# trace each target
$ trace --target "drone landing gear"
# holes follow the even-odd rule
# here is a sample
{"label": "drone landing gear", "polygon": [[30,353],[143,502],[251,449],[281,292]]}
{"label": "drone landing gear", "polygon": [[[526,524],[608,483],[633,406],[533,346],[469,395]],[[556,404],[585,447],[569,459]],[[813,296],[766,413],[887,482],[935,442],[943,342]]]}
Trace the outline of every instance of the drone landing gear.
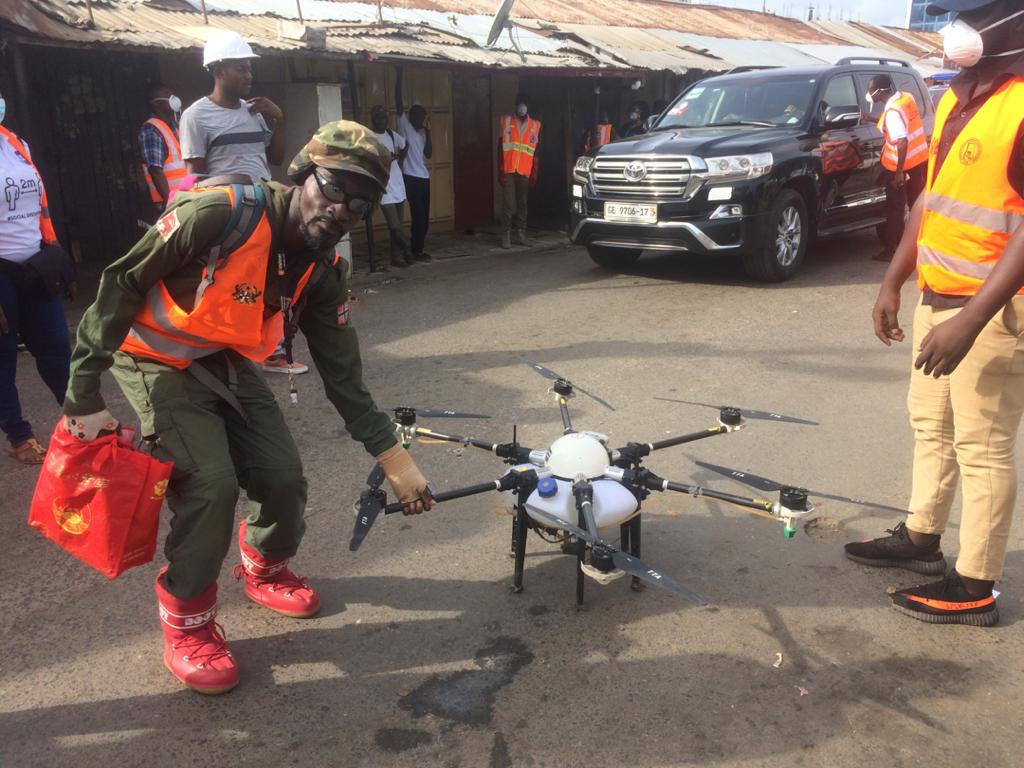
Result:
{"label": "drone landing gear", "polygon": [[[633,518],[620,526],[620,533],[621,549],[637,559],[641,559],[641,516],[638,512]],[[636,592],[644,591],[645,586],[637,576],[631,576],[631,589]]]}
{"label": "drone landing gear", "polygon": [[530,526],[524,503],[518,503],[516,509],[516,513],[513,519],[512,540],[512,551],[514,558],[514,581],[511,589],[513,593],[518,594],[523,591],[523,580],[526,546],[526,542]]}

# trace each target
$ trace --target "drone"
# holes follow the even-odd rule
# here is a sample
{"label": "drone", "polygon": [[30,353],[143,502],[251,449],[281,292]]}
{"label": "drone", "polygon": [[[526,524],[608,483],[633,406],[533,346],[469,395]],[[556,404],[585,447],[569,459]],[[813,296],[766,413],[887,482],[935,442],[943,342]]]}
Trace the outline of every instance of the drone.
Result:
{"label": "drone", "polygon": [[[500,443],[435,430],[417,424],[419,414],[480,419],[484,415],[403,407],[394,408],[396,432],[407,449],[414,441],[458,444],[491,453],[509,467],[499,478],[472,485],[431,494],[437,503],[500,491],[511,497],[513,508],[510,555],[514,558],[513,593],[522,592],[527,539],[531,530],[549,544],[559,544],[563,553],[576,557],[576,608],[583,607],[586,577],[604,586],[628,574],[634,590],[639,591],[645,583],[661,588],[697,605],[707,605],[707,600],[641,560],[641,507],[652,492],[673,492],[725,502],[760,516],[783,522],[784,536],[793,538],[799,521],[815,512],[805,488],[775,484],[779,499],[750,498],[661,477],[642,464],[652,453],[717,436],[738,432],[747,425],[742,409],[720,405],[716,424],[703,430],[651,442],[629,442],[618,448],[610,448],[608,434],[575,429],[568,403],[579,391],[613,411],[612,405],[540,364],[523,357],[534,370],[552,382],[549,390],[560,410],[563,434],[544,450],[520,445],[514,426],[512,442]],[[404,510],[405,502],[387,503],[383,472],[378,464],[369,474],[366,486],[355,506],[356,519],[349,550],[358,550],[380,513],[391,514]],[[618,546],[601,536],[601,529],[619,526]],[[778,415],[753,411],[755,418]]]}

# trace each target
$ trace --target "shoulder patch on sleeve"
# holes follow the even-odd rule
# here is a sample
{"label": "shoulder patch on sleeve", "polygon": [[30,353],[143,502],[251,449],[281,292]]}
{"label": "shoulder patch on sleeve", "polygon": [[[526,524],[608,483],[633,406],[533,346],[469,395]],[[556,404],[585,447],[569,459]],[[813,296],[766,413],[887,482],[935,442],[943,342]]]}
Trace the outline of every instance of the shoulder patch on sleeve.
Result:
{"label": "shoulder patch on sleeve", "polygon": [[350,301],[347,300],[338,306],[337,311],[337,321],[339,326],[343,326],[348,323],[350,314]]}
{"label": "shoulder patch on sleeve", "polygon": [[163,215],[157,222],[155,226],[160,234],[165,243],[180,226],[177,210],[173,210]]}

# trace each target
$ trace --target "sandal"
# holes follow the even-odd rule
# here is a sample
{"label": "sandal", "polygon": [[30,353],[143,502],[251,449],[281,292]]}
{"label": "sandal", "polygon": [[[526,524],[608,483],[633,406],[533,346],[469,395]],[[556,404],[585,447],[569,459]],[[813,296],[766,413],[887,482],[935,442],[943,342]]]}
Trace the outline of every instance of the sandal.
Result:
{"label": "sandal", "polygon": [[20,443],[9,448],[8,452],[11,457],[22,463],[32,465],[38,465],[44,462],[46,454],[46,449],[40,444],[36,438],[32,437],[27,440]]}

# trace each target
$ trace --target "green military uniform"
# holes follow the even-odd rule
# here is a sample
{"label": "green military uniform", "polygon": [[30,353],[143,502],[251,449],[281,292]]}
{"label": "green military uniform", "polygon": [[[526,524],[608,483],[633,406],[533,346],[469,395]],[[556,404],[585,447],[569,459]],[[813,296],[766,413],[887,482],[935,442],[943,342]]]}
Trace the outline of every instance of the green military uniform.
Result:
{"label": "green military uniform", "polygon": [[[165,579],[168,590],[183,600],[197,595],[216,578],[230,545],[239,487],[244,488],[255,509],[248,519],[247,543],[272,560],[293,556],[302,536],[306,487],[300,457],[272,392],[251,362],[230,349],[201,359],[199,363],[229,388],[245,411],[247,422],[228,402],[185,370],[117,351],[146,302],[147,292],[162,280],[178,306],[191,309],[209,249],[225,231],[232,209],[226,193],[180,194],[171,209],[178,224],[168,235],[155,226],[125,256],[105,269],[95,303],[86,311],[79,326],[64,411],[70,416],[93,414],[105,408],[100,392],[100,374],[113,365],[112,372],[141,420],[142,434],[157,458],[175,463],[167,498],[174,516],[165,549],[170,565]],[[323,380],[328,399],[335,405],[350,434],[374,456],[397,443],[389,417],[377,409],[362,380],[357,333],[346,319],[347,286],[340,267],[330,264],[323,253],[288,254],[288,278],[294,283],[313,261],[319,263],[301,297],[298,327],[306,337],[314,363]],[[277,253],[294,188],[266,183],[266,212],[272,233],[270,256]],[[268,258],[265,304],[274,308],[280,303],[275,258]]]}

